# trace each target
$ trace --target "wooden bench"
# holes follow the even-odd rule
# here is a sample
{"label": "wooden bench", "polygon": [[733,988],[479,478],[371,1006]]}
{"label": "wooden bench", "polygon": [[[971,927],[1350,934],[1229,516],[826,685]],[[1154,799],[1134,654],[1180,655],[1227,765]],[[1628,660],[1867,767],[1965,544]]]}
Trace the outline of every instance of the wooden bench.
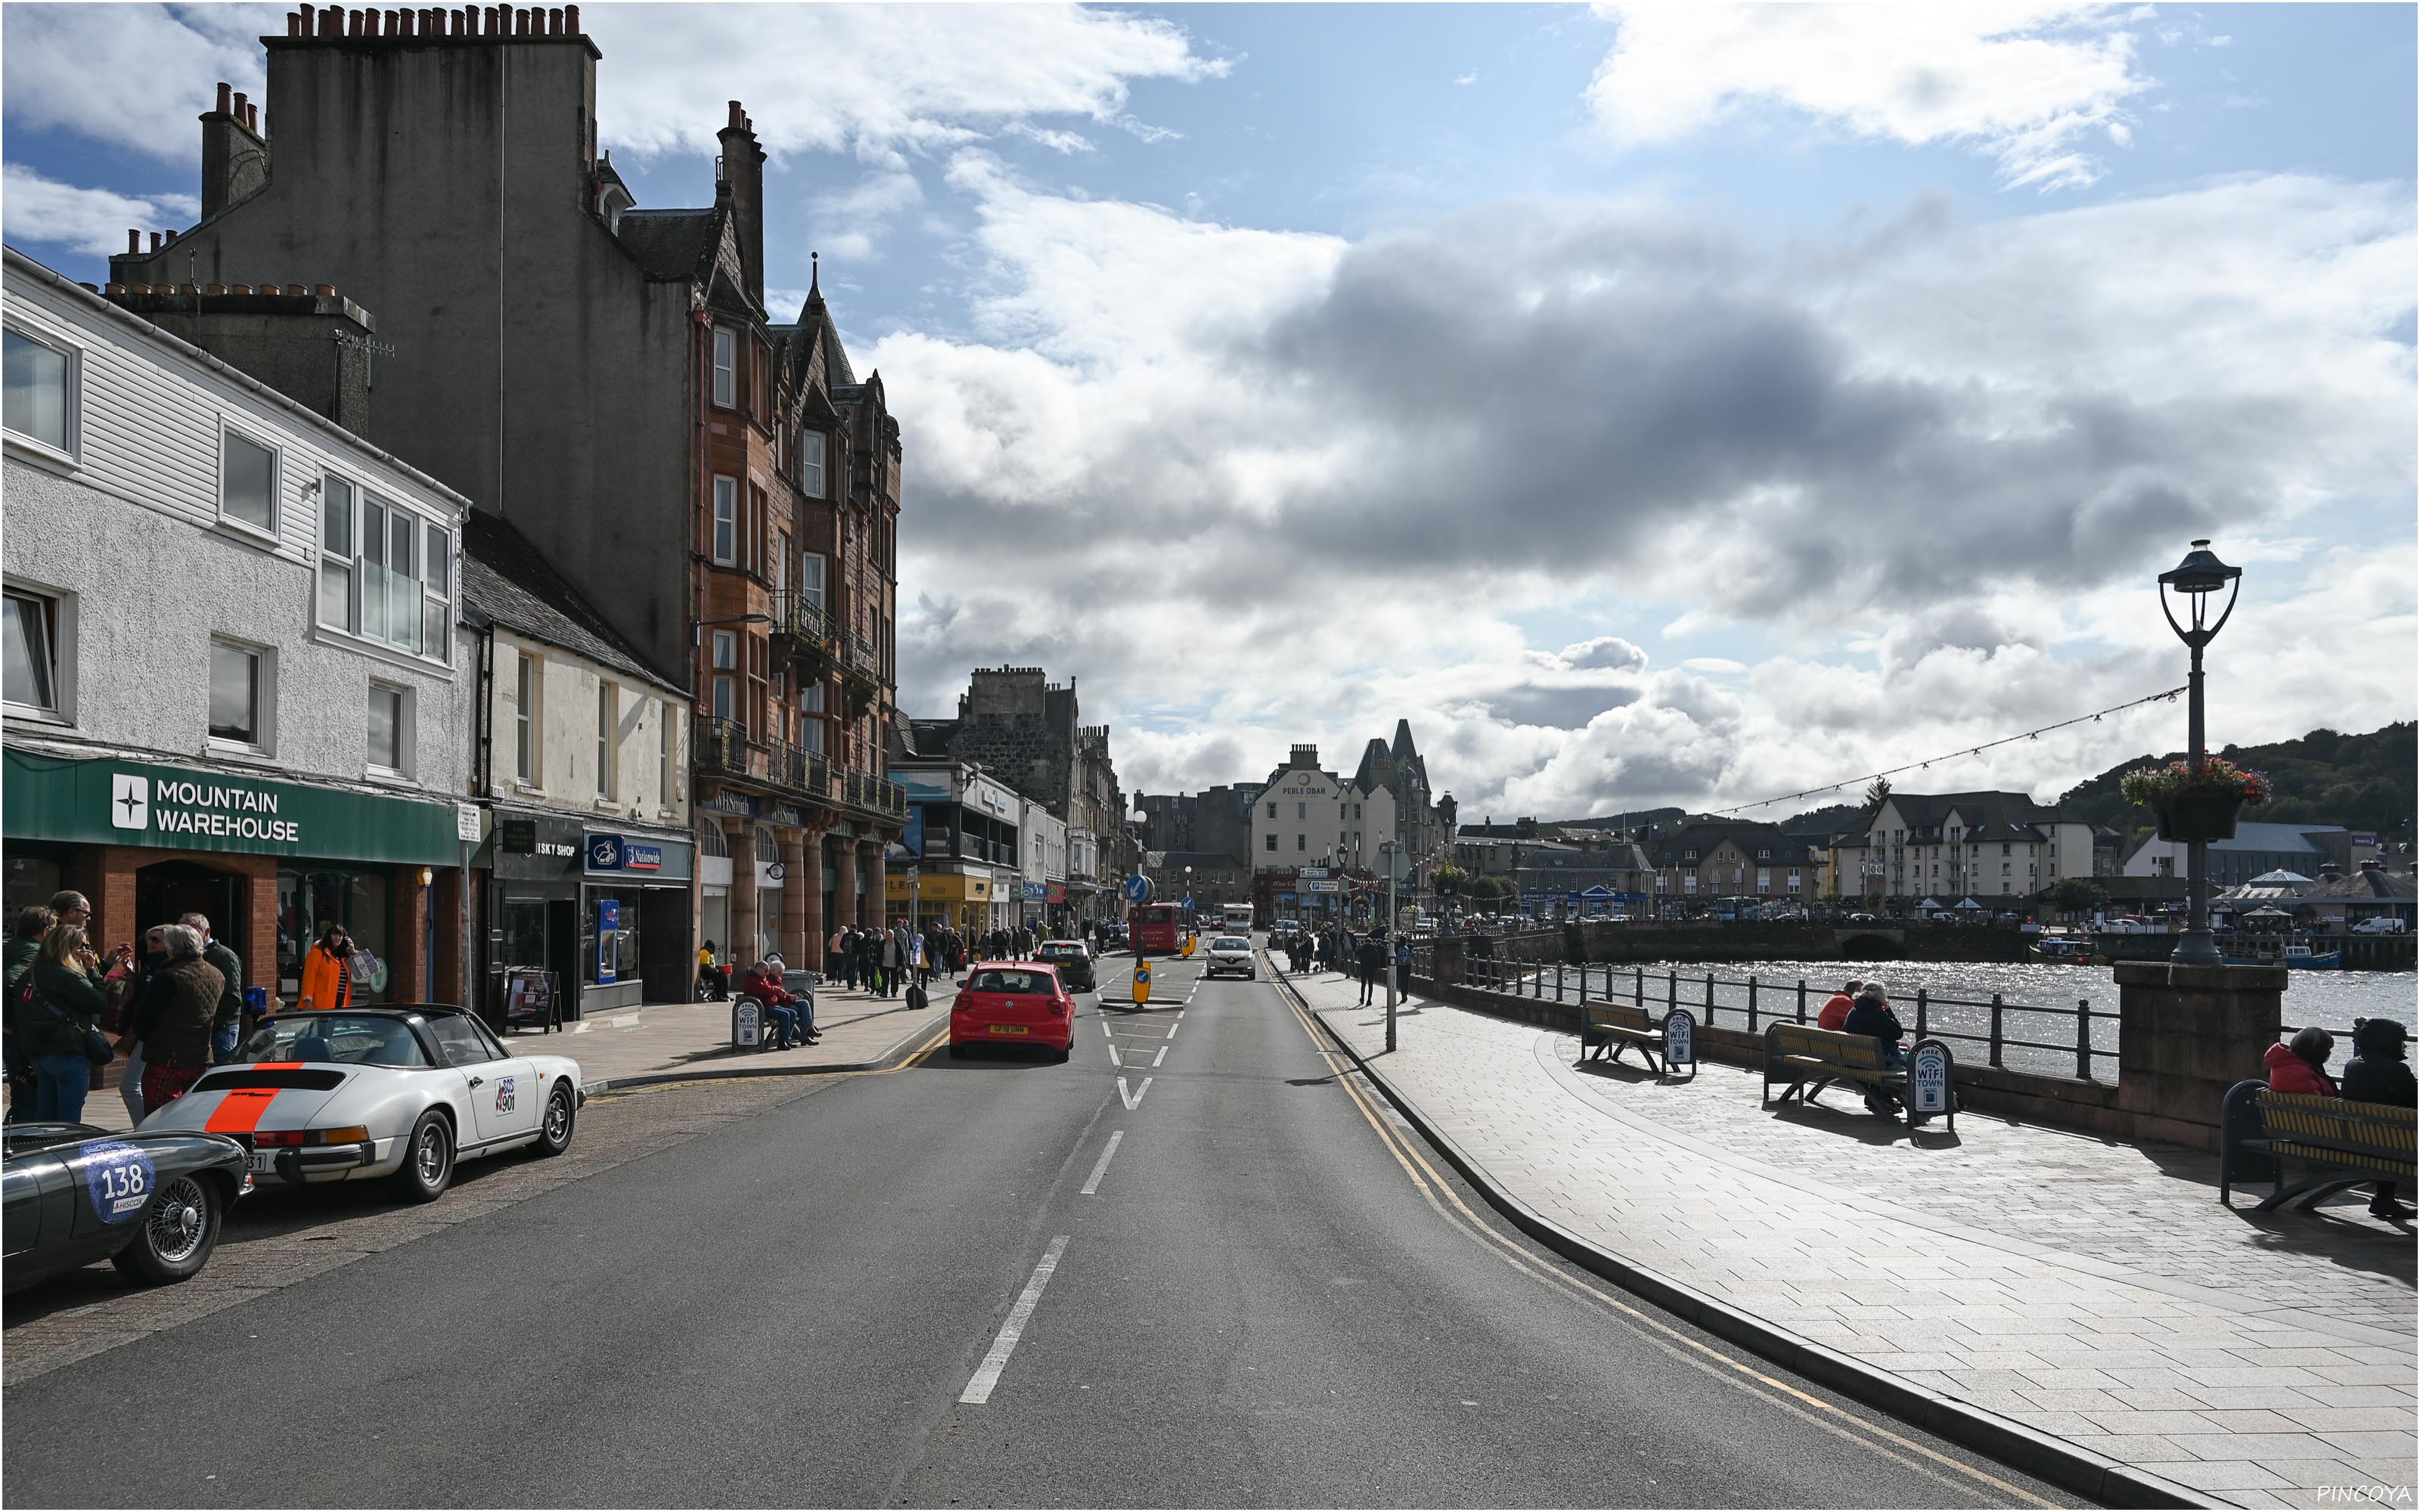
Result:
{"label": "wooden bench", "polygon": [[[2415,1179],[2415,1109],[2323,1096],[2273,1092],[2261,1080],[2246,1080],[2229,1090],[2222,1108],[2222,1202],[2231,1205],[2232,1188],[2240,1180],[2271,1180],[2273,1190],[2255,1211],[2285,1207],[2308,1208],[2338,1191],[2383,1180],[2399,1180],[2409,1192]],[[2303,1180],[2289,1184],[2284,1176],[2288,1160],[2305,1166]]]}
{"label": "wooden bench", "polygon": [[[1895,1066],[1885,1064],[1881,1043],[1874,1036],[1828,1030],[1792,1022],[1774,1022],[1765,1032],[1763,1103],[1788,1102],[1794,1093],[1801,1104],[1811,1104],[1818,1094],[1834,1082],[1858,1086],[1868,1092],[1888,1098],[1904,1107],[1909,1106],[1907,1059]],[[1952,1133],[1958,1105],[1953,1074],[1947,1090],[1946,1115]],[[1918,1126],[1931,1116],[1909,1110],[1910,1127]],[[1777,1084],[1784,1088],[1777,1100],[1772,1090]]]}
{"label": "wooden bench", "polygon": [[[1583,1065],[1590,1058],[1589,1053],[1593,1047],[1598,1058],[1619,1061],[1624,1049],[1638,1048],[1649,1069],[1662,1076],[1671,1069],[1663,1055],[1667,1042],[1667,1026],[1652,1018],[1644,1007],[1597,1001],[1585,1003],[1581,1037]],[[1690,1079],[1696,1075],[1696,1061],[1693,1054],[1686,1060]]]}

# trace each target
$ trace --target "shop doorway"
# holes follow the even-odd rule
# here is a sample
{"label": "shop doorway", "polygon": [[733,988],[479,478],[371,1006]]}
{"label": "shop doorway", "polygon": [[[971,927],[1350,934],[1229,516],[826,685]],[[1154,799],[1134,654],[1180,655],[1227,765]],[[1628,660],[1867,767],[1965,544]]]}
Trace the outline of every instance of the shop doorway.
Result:
{"label": "shop doorway", "polygon": [[558,972],[558,991],[564,1018],[572,1019],[579,1017],[580,990],[584,976],[580,968],[580,905],[576,900],[549,900],[546,904],[548,968]]}
{"label": "shop doorway", "polygon": [[136,931],[175,922],[186,912],[200,913],[209,918],[215,933],[239,942],[245,937],[241,923],[248,916],[248,881],[241,874],[219,871],[190,861],[173,859],[140,868],[136,872]]}

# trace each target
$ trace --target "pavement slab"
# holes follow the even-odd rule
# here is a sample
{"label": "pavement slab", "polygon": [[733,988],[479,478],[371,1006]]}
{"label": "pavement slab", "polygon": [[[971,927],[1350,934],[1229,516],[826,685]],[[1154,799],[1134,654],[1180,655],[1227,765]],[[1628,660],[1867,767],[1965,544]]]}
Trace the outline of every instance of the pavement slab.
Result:
{"label": "pavement slab", "polygon": [[[1765,1108],[1756,1072],[1708,1062],[1692,1081],[1668,1083],[1627,1067],[1580,1069],[1576,1038],[1411,995],[1395,1052],[1384,1052],[1384,1012],[1359,1007],[1355,984],[1316,974],[1287,980],[1420,1114],[1507,1190],[1590,1242],[1652,1272],[1859,1361],[2232,1504],[2317,1506],[2347,1501],[2344,1486],[2375,1480],[2358,1462],[2399,1464],[2404,1488],[2419,1450],[2413,1237],[2341,1203],[2309,1213],[2259,1213],[2216,1201],[2216,1158],[2179,1148],[2133,1145],[1965,1112],[1955,1134],[1872,1118],[1843,1093],[1833,1106]],[[2319,1393],[2365,1392],[2331,1405]]]}

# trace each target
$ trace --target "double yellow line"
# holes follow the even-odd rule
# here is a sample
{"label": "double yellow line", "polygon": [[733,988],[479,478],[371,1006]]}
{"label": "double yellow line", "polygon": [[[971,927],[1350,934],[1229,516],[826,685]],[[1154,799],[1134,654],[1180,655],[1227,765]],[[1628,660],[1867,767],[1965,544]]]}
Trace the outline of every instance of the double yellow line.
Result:
{"label": "double yellow line", "polygon": [[1375,1094],[1353,1062],[1334,1053],[1302,1000],[1280,973],[1271,974],[1318,1054],[1419,1193],[1441,1218],[1523,1274],[1611,1313],[1638,1332],[1647,1343],[1800,1420],[1876,1452],[1916,1473],[1964,1491],[1978,1485],[2022,1504],[2043,1507],[2060,1505],[1883,1427],[1877,1417],[1855,1413],[1809,1393],[1687,1335],[1600,1288],[1540,1260],[1469,1209],[1448,1180],[1377,1105]]}

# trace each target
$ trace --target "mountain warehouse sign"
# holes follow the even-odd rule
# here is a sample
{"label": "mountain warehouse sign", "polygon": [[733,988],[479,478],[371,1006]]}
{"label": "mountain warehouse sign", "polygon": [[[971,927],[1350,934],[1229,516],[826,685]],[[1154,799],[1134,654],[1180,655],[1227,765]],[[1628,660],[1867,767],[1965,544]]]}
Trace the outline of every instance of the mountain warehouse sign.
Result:
{"label": "mountain warehouse sign", "polygon": [[125,845],[410,864],[459,864],[459,844],[452,804],[107,760],[78,761],[9,748],[6,753],[5,830],[8,840]]}

